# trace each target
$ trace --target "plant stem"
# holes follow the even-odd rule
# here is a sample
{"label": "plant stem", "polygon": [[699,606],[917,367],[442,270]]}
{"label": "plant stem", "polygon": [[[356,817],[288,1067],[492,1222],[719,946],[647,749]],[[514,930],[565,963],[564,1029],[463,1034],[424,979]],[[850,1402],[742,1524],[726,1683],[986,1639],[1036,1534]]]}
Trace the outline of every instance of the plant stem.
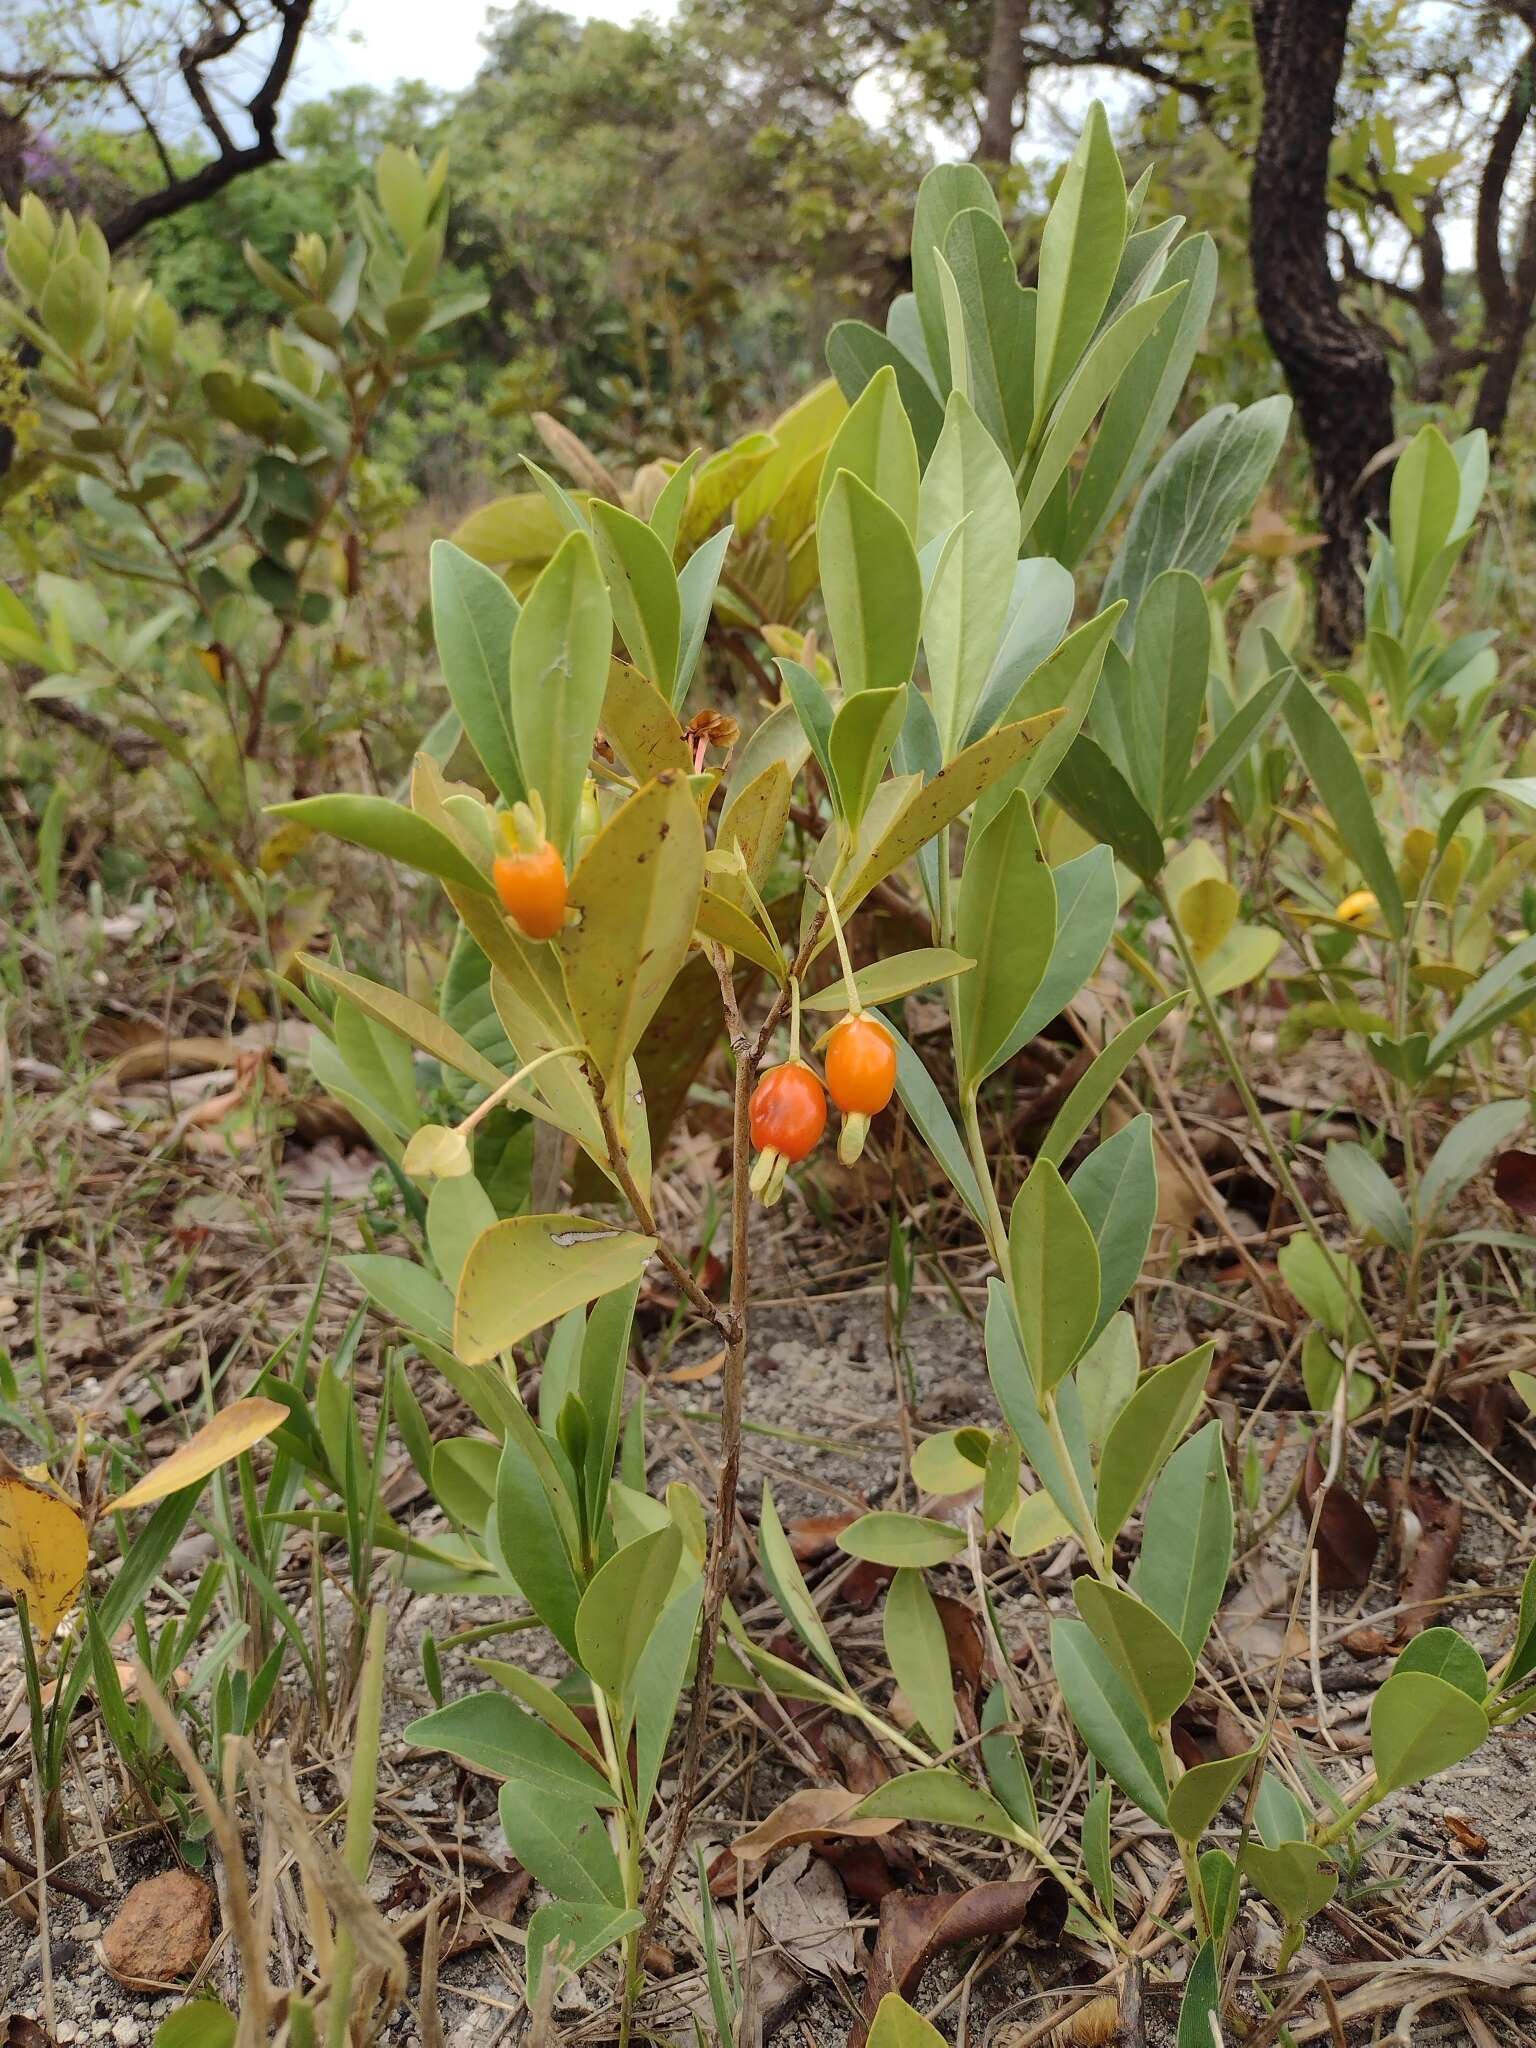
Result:
{"label": "plant stem", "polygon": [[651,1205],[639,1187],[628,1164],[628,1156],[603,1089],[602,1079],[589,1066],[587,1070],[608,1154],[609,1169],[646,1236],[656,1238],[658,1258],[700,1315],[729,1338],[718,1307],[704,1290],[693,1273],[661,1237]]}
{"label": "plant stem", "polygon": [[1170,904],[1160,880],[1151,886],[1167,921],[1188,982],[1193,989],[1211,1038],[1238,1094],[1247,1117],[1266,1154],[1280,1186],[1323,1257],[1345,1300],[1351,1303],[1383,1368],[1389,1363],[1385,1345],[1350,1288],[1348,1268],[1327,1241],[1268,1124],[1243,1065],[1221,1019]]}
{"label": "plant stem", "polygon": [[[388,1616],[387,1606],[381,1602],[371,1611],[361,1677],[343,1853],[347,1869],[360,1886],[365,1883],[372,1853]],[[344,1920],[337,1925],[334,1969],[327,2020],[328,2048],[343,2048],[353,2019],[351,1992],[356,1956],[354,1940],[349,1925]]]}
{"label": "plant stem", "polygon": [[643,1923],[636,1936],[636,1954],[642,1954],[662,1910],[687,1834],[696,1796],[714,1684],[714,1673],[735,1527],[745,1390],[749,1287],[750,1147],[749,1106],[763,1040],[755,1051],[742,1025],[731,970],[722,947],[711,948],[736,1063],[733,1115],[730,1302],[724,1319],[712,1303],[710,1313],[726,1339],[723,1369],[720,1460],[714,1516],[707,1555],[696,1670],[669,1828],[646,1895]]}

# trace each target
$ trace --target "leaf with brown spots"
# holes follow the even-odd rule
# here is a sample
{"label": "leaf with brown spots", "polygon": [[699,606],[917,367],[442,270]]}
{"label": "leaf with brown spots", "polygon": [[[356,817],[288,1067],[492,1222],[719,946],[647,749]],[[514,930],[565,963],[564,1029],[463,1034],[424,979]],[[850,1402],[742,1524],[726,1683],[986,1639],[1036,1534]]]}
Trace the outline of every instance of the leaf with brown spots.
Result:
{"label": "leaf with brown spots", "polygon": [[88,1565],[88,1543],[82,1517],[62,1496],[33,1485],[17,1474],[0,1478],[0,1583],[15,1596],[25,1598],[33,1634],[45,1643],[75,1603]]}

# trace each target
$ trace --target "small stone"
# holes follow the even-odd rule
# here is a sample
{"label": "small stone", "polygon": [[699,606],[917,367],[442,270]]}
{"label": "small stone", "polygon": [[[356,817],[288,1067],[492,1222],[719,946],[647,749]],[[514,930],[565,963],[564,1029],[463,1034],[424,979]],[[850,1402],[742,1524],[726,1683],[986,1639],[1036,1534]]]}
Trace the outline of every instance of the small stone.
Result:
{"label": "small stone", "polygon": [[137,2048],[141,2033],[140,2023],[131,2017],[123,2016],[116,2020],[112,2027],[112,2038],[117,2048]]}
{"label": "small stone", "polygon": [[[103,1938],[102,1952],[113,1977],[129,1987],[156,1990],[195,1971],[207,1955],[212,1940],[213,1894],[207,1883],[175,1869],[134,1885]],[[135,2028],[132,2041],[138,2039],[137,2022],[126,2022]],[[117,2035],[122,2048],[132,2048]]]}
{"label": "small stone", "polygon": [[58,2023],[55,2038],[60,2048],[68,2048],[79,2038],[79,2029],[76,2023],[70,2020],[63,2020]]}

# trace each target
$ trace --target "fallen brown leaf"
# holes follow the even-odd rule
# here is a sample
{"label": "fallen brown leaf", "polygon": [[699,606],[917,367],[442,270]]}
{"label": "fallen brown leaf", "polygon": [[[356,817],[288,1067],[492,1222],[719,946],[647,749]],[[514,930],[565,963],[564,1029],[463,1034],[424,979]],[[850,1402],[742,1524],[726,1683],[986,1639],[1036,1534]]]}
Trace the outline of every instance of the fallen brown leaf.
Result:
{"label": "fallen brown leaf", "polygon": [[[1397,1639],[1399,1646],[1438,1619],[1438,1603],[1445,1593],[1463,1527],[1464,1511],[1460,1502],[1451,1499],[1432,1483],[1414,1484],[1408,1490],[1408,1507],[1420,1525],[1419,1536],[1399,1586],[1403,1604],[1398,1624]],[[1394,1514],[1400,1512],[1401,1486],[1395,1481],[1389,1490]]]}
{"label": "fallen brown leaf", "polygon": [[1493,1181],[1495,1194],[1518,1214],[1527,1217],[1536,1216],[1536,1154],[1514,1150],[1499,1153],[1494,1162]]}
{"label": "fallen brown leaf", "polygon": [[849,1819],[863,1794],[844,1787],[806,1787],[790,1795],[761,1822],[730,1845],[732,1853],[741,1863],[760,1862],[783,1848],[835,1836],[870,1840],[891,1833],[902,1823],[892,1819]]}
{"label": "fallen brown leaf", "polygon": [[993,1938],[1023,1930],[1027,1946],[1053,1948],[1060,1939],[1066,1921],[1067,1897],[1055,1879],[1038,1874],[1023,1880],[983,1884],[962,1893],[890,1893],[881,1903],[879,1928],[866,1979],[860,2015],[848,2034],[847,2048],[863,2048],[880,2001],[892,1991],[909,1997],[931,1958],[941,1948]]}
{"label": "fallen brown leaf", "polygon": [[965,1737],[974,1740],[978,1732],[976,1708],[985,1668],[985,1645],[979,1621],[969,1605],[950,1596],[936,1595],[935,1602],[944,1631],[955,1688],[956,1703]]}
{"label": "fallen brown leaf", "polygon": [[1486,1855],[1489,1845],[1487,1839],[1459,1813],[1448,1811],[1442,1815],[1443,1824],[1455,1841],[1469,1856],[1480,1857]]}
{"label": "fallen brown leaf", "polygon": [[6,2048],[58,2048],[55,2040],[34,2018],[18,2013],[13,2013],[7,2018],[5,2040]]}
{"label": "fallen brown leaf", "polygon": [[[1360,1590],[1368,1585],[1380,1539],[1374,1523],[1362,1503],[1345,1487],[1336,1483],[1326,1489],[1318,1523],[1316,1545],[1319,1571],[1318,1584],[1324,1590]],[[1308,1450],[1299,1502],[1303,1520],[1310,1526],[1317,1492],[1324,1476],[1324,1467],[1315,1442]]]}
{"label": "fallen brown leaf", "polygon": [[698,1382],[712,1377],[722,1369],[726,1354],[723,1349],[700,1361],[669,1370],[662,1376],[669,1382],[679,1384]]}
{"label": "fallen brown leaf", "polygon": [[824,1860],[811,1860],[810,1847],[803,1845],[758,1889],[752,1910],[765,1933],[800,1965],[824,1976],[839,1971],[853,1976],[858,1962],[857,1940],[850,1918],[846,1893],[836,1870]]}
{"label": "fallen brown leaf", "polygon": [[801,1517],[789,1523],[785,1530],[794,1557],[801,1565],[816,1561],[830,1554],[835,1547],[837,1538],[858,1518],[850,1513]]}

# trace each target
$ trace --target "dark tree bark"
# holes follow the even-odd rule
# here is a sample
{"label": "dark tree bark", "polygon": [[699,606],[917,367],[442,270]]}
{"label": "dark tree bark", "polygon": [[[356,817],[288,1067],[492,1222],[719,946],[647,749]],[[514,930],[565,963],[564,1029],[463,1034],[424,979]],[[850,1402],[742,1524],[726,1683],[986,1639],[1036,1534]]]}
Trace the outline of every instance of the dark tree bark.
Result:
{"label": "dark tree bark", "polygon": [[1479,191],[1475,249],[1479,289],[1483,301],[1487,359],[1478,390],[1473,422],[1495,438],[1501,434],[1536,303],[1536,190],[1529,196],[1512,278],[1506,274],[1501,243],[1503,201],[1516,150],[1536,103],[1536,39],[1534,35],[1512,76],[1504,109],[1496,126]]}
{"label": "dark tree bark", "polygon": [[1395,438],[1392,376],[1380,342],[1345,313],[1329,258],[1327,193],[1328,163],[1351,0],[1253,0],[1253,15],[1264,97],[1251,189],[1251,254],[1259,316],[1289,384],[1309,448],[1325,541],[1317,567],[1318,641],[1330,659],[1346,656],[1358,640],[1364,619],[1361,574],[1367,554],[1368,520],[1385,516],[1389,483],[1388,466],[1368,467]]}
{"label": "dark tree bark", "polygon": [[1029,71],[1024,52],[1024,36],[1031,10],[1031,0],[995,0],[983,80],[983,110],[974,161],[1006,165],[1011,162],[1014,143],[1020,125],[1018,107],[1028,83]]}

